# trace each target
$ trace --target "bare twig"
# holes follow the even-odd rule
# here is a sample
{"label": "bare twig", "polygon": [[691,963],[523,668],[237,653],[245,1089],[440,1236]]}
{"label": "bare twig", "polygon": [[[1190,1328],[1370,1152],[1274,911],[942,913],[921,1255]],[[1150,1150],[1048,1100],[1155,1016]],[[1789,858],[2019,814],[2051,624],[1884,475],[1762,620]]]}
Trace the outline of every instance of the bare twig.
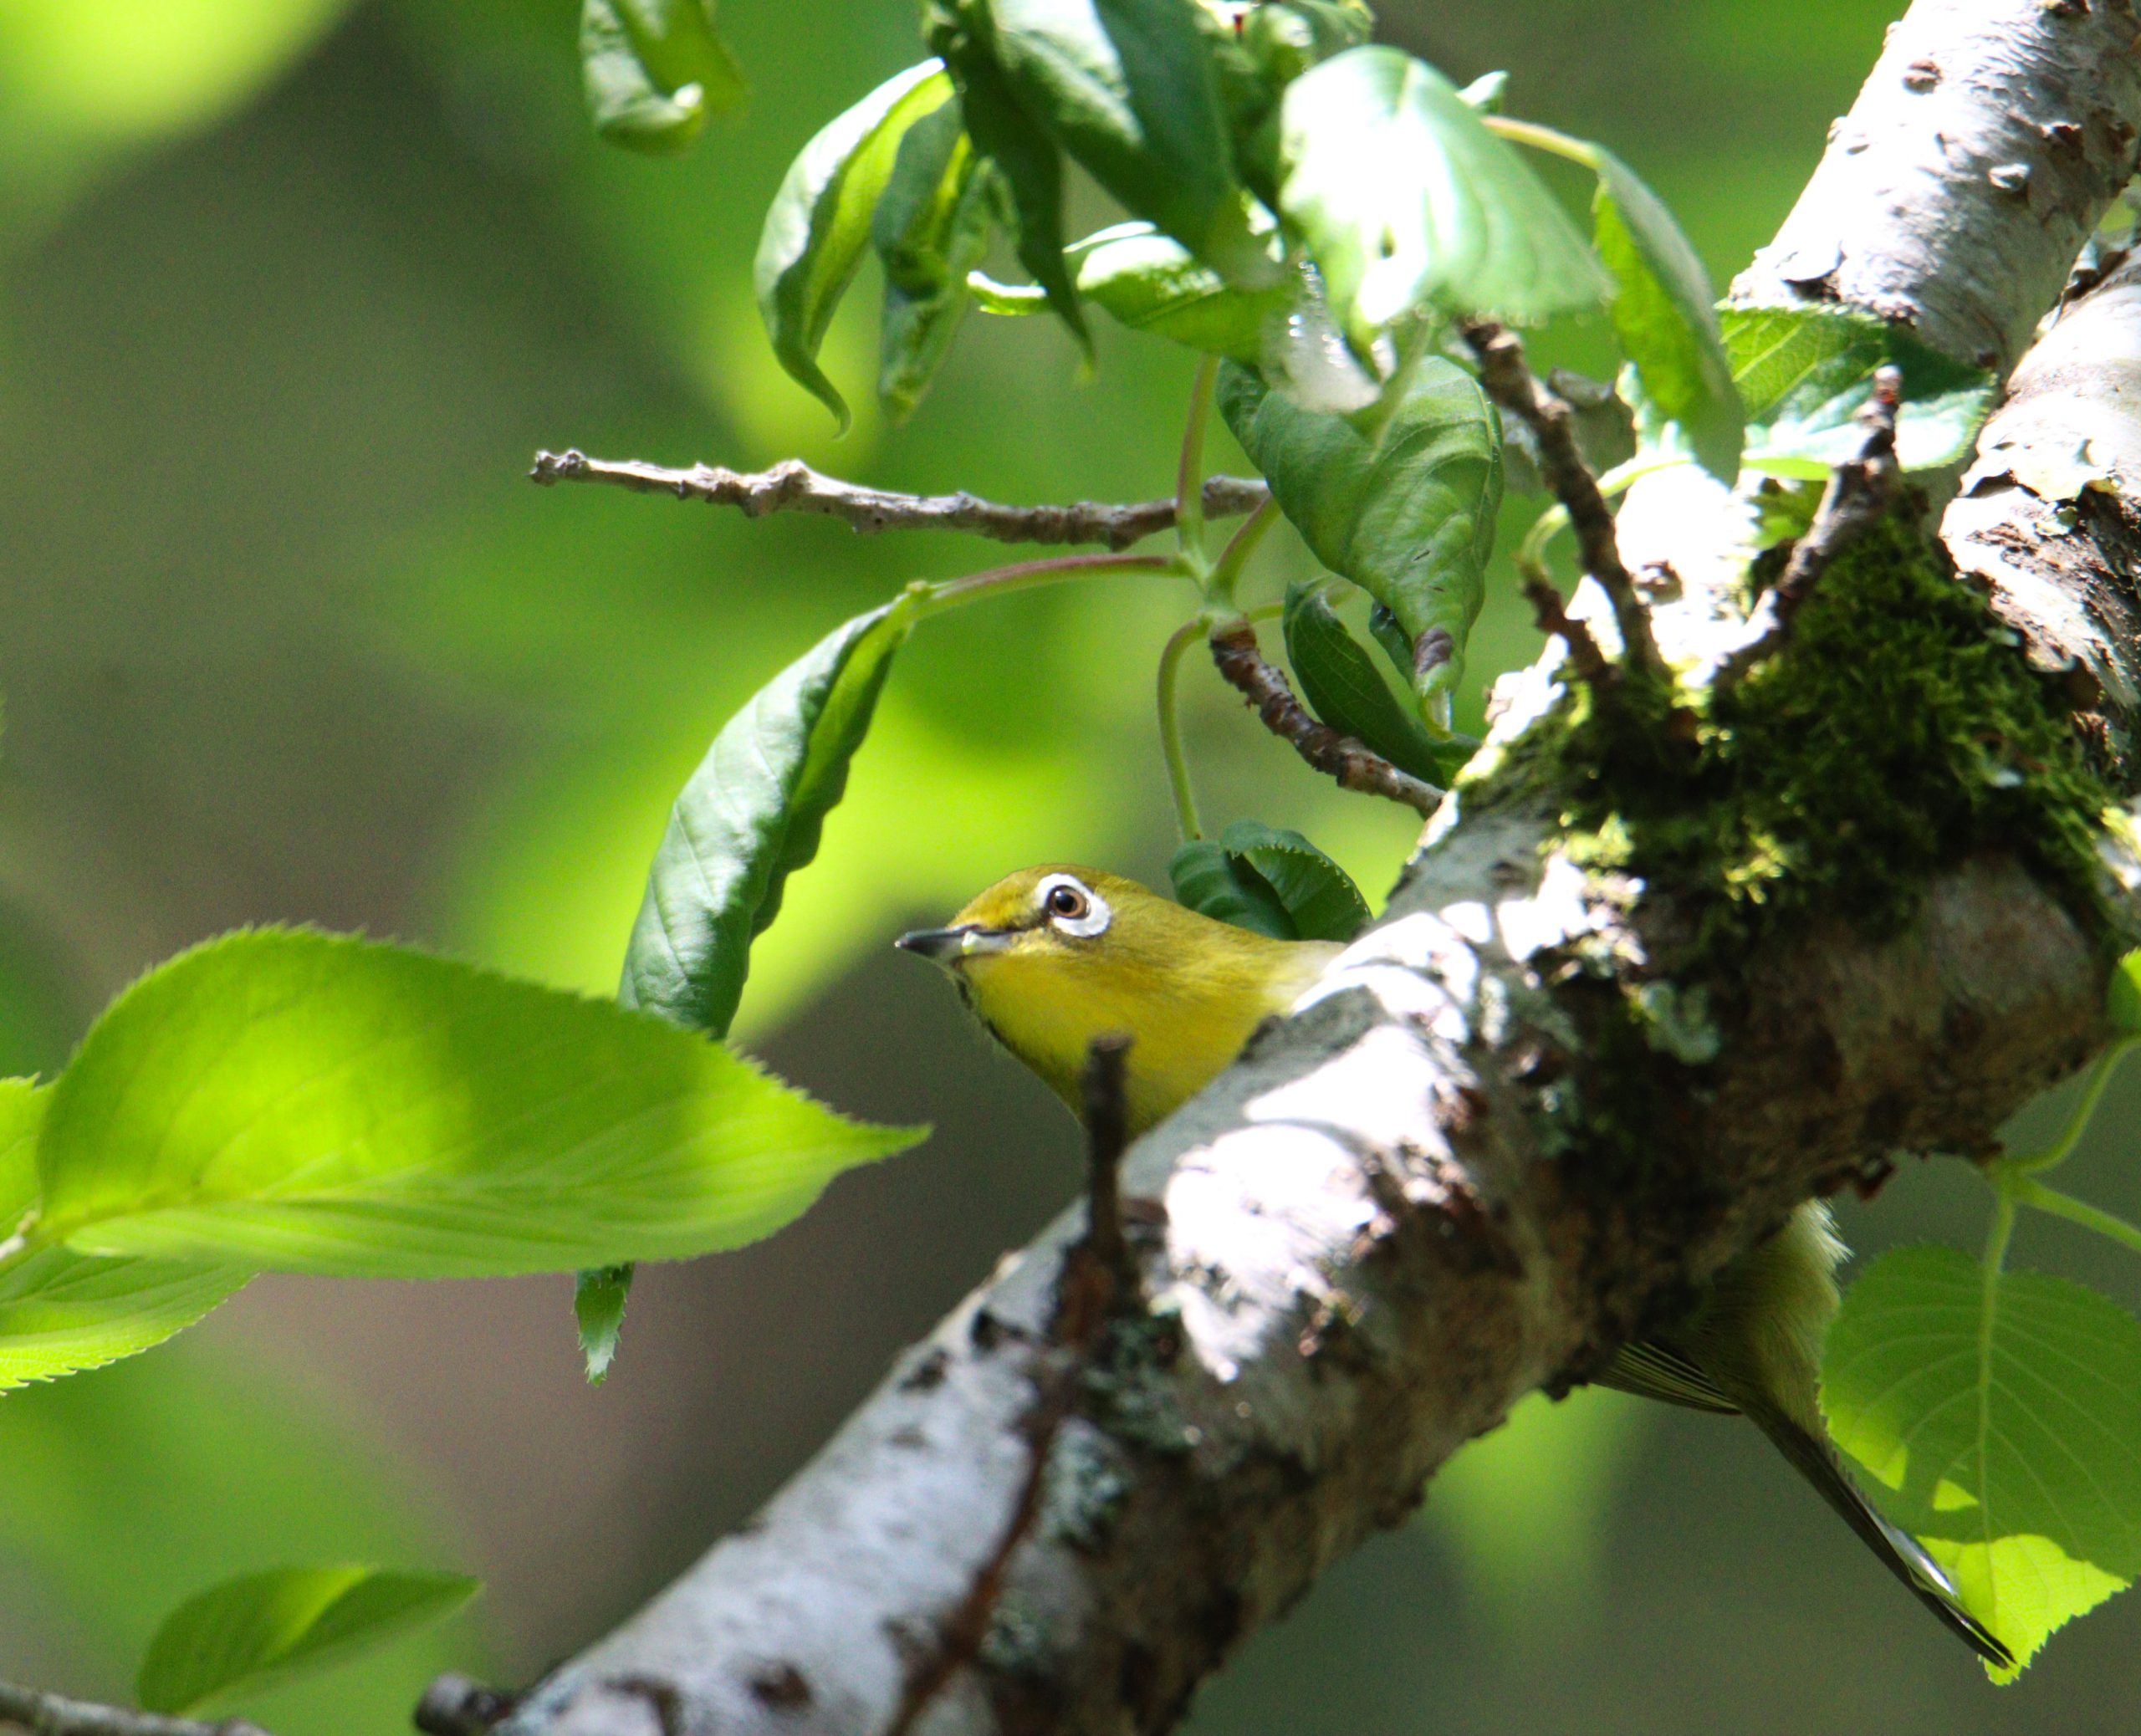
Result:
{"label": "bare twig", "polygon": [[[1022,507],[989,502],[965,493],[927,497],[878,490],[824,475],[794,459],[760,472],[742,472],[703,464],[676,470],[635,461],[605,461],[570,451],[537,453],[529,477],[540,486],[565,482],[592,483],[737,508],[751,518],[784,510],[832,517],[865,534],[906,528],[962,532],[1004,542],[1055,545],[1095,543],[1118,550],[1176,524],[1178,510],[1173,499],[1123,504],[1093,503]],[[1204,481],[1202,497],[1205,517],[1217,518],[1253,513],[1269,496],[1264,483],[1251,479],[1215,476]]]}
{"label": "bare twig", "polygon": [[1214,660],[1223,677],[1245,696],[1267,728],[1293,747],[1307,764],[1334,779],[1343,788],[1382,797],[1408,805],[1424,816],[1433,814],[1444,792],[1401,770],[1357,739],[1317,722],[1296,697],[1285,674],[1262,656],[1253,626],[1245,620],[1214,629],[1209,638]]}
{"label": "bare twig", "polygon": [[18,1727],[38,1736],[267,1736],[258,1726],[240,1718],[211,1723],[168,1716],[73,1699],[54,1693],[0,1682],[0,1725]]}
{"label": "bare twig", "polygon": [[1797,540],[1781,575],[1765,595],[1753,620],[1762,631],[1722,661],[1713,683],[1717,692],[1729,692],[1757,664],[1772,655],[1789,640],[1795,616],[1838,554],[1888,510],[1894,498],[1898,472],[1895,454],[1896,421],[1901,389],[1901,372],[1892,365],[1878,370],[1873,396],[1857,416],[1866,433],[1857,455],[1834,467],[1808,532]]}
{"label": "bare twig", "polygon": [[1468,324],[1464,335],[1480,363],[1482,385],[1490,399],[1527,427],[1535,440],[1546,482],[1566,512],[1577,541],[1581,565],[1607,594],[1623,646],[1622,658],[1628,669],[1661,682],[1666,673],[1646,611],[1619,552],[1612,515],[1576,442],[1572,411],[1566,401],[1542,385],[1528,366],[1521,341],[1513,332],[1491,321]]}
{"label": "bare twig", "polygon": [[1543,578],[1526,577],[1523,590],[1533,609],[1535,620],[1542,632],[1565,641],[1570,671],[1602,696],[1618,678],[1586,624],[1568,615],[1558,591]]}

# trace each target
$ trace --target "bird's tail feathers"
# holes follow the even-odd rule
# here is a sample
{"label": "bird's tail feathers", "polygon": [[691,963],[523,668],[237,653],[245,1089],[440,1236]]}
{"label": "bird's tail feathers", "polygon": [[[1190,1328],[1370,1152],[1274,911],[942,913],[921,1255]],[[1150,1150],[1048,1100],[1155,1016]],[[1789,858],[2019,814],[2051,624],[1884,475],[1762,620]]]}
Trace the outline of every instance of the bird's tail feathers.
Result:
{"label": "bird's tail feathers", "polygon": [[1748,1407],[1748,1414],[1892,1572],[1948,1627],[1986,1662],[2000,1668],[2011,1667],[2014,1659],[2008,1648],[1962,1606],[1951,1580],[1917,1540],[1876,1510],[1854,1483],[1830,1442],[1813,1436],[1793,1419],[1766,1406]]}

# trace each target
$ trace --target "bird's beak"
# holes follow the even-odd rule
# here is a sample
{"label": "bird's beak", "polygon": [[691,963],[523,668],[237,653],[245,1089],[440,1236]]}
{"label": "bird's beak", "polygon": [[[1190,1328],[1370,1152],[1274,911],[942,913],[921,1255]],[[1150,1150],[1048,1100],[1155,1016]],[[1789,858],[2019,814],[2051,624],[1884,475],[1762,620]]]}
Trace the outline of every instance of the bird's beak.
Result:
{"label": "bird's beak", "polygon": [[895,946],[950,968],[968,957],[1003,951],[1009,943],[1009,937],[1003,932],[984,928],[974,923],[944,928],[914,931],[898,937]]}

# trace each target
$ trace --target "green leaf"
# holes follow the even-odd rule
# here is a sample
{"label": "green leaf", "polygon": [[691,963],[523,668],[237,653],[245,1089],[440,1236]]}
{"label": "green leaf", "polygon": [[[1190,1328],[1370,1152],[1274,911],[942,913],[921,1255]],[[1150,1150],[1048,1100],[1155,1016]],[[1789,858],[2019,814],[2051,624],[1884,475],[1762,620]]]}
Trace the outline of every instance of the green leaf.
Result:
{"label": "green leaf", "polygon": [[2113,1030],[2123,1036],[2141,1036],[2141,950],[2123,954],[2112,974],[2108,992],[2108,1014]]}
{"label": "green leaf", "polygon": [[914,1134],[847,1122],[713,1043],[660,1019],[391,946],[305,931],[263,930],[229,935],[177,957],[132,986],[100,1017],[52,1092],[37,1155],[44,1199],[38,1234],[82,1253],[230,1261],[266,1269],[386,1279],[501,1275],[692,1256],[765,1236],[801,1213],[835,1173],[912,1143]]}
{"label": "green leaf", "polygon": [[910,415],[925,395],[973,299],[967,278],[986,254],[999,210],[996,172],[976,157],[955,100],[916,122],[901,142],[893,170],[872,218],[872,240],[885,271],[878,396],[897,421]]}
{"label": "green leaf", "polygon": [[1737,477],[1744,431],[1741,407],[1721,338],[1708,273],[1668,209],[1619,157],[1593,146],[1598,183],[1594,207],[1596,247],[1618,288],[1610,307],[1615,329],[1642,382],[1643,395],[1659,418],[1679,425],[1698,462],[1729,487]]}
{"label": "green leaf", "polygon": [[909,128],[949,100],[953,86],[941,63],[932,59],[892,77],[821,130],[795,158],[768,210],[754,266],[754,286],[760,311],[777,357],[789,374],[827,405],[845,430],[851,420],[845,400],[817,364],[816,355],[837,304],[851,281],[871,237],[873,212],[892,176],[901,144]]}
{"label": "green leaf", "polygon": [[1530,170],[1438,72],[1391,46],[1359,46],[1314,67],[1286,87],[1280,115],[1280,214],[1306,243],[1322,274],[1333,314],[1356,352],[1365,356],[1385,329],[1426,319],[1479,314],[1523,322],[1604,302],[1611,283],[1586,243]]}
{"label": "green leaf", "polygon": [[1265,248],[1249,235],[1209,53],[1193,0],[986,0],[990,45],[1018,105],[1136,217],[1147,219],[1229,278],[1254,283],[1276,275]]}
{"label": "green leaf", "polygon": [[629,1264],[580,1270],[576,1275],[575,1310],[589,1385],[602,1385],[617,1351],[636,1268]]}
{"label": "green leaf", "polygon": [[1067,250],[1080,293],[1123,324],[1203,351],[1254,363],[1260,355],[1268,322],[1285,318],[1292,298],[1285,285],[1260,290],[1238,289],[1149,223],[1134,222],[1114,227],[1084,238]]}
{"label": "green leaf", "polygon": [[1035,119],[1024,110],[994,54],[984,0],[948,0],[930,8],[927,34],[955,79],[965,125],[975,149],[999,174],[1011,207],[1018,258],[1090,357],[1091,340],[1065,260],[1062,158],[1056,142]]}
{"label": "green leaf", "polygon": [[1169,862],[1170,878],[1179,902],[1208,917],[1280,939],[1350,941],[1367,924],[1370,913],[1364,900],[1345,871],[1300,833],[1242,820],[1229,826],[1219,840],[1195,840],[1181,845]]}
{"label": "green leaf", "polygon": [[1985,1363],[1980,1357],[1985,1277],[1980,1266],[1952,1248],[1918,1246],[1881,1256],[1850,1286],[1823,1354],[1822,1402],[1837,1442],[1873,1474],[1883,1510],[1919,1538],[1952,1577],[1967,1609],[2012,1649],[2016,1667],[1994,1678],[2011,1680],[2054,1630],[2121,1590],[2141,1572],[2141,1325],[2108,1298],[2071,1281],[2023,1271],[2000,1276]]}
{"label": "green leaf", "polygon": [[[0,1391],[97,1367],[151,1348],[202,1317],[248,1282],[249,1272],[227,1265],[204,1265],[153,1259],[89,1258],[60,1248],[42,1248],[0,1264]],[[50,1091],[26,1080],[0,1080],[0,1238],[4,1238],[38,1201],[35,1146]]]}
{"label": "green leaf", "polygon": [[620,998],[687,1026],[724,1035],[742,995],[752,942],[778,914],[786,878],[815,855],[825,818],[844,793],[849,762],[864,739],[892,656],[911,631],[911,608],[903,599],[844,623],[765,687],[723,729],[676,801],[627,951]]}
{"label": "green leaf", "polygon": [[1288,656],[1308,704],[1326,724],[1357,739],[1398,768],[1433,783],[1443,784],[1477,745],[1467,738],[1433,737],[1415,714],[1393,695],[1364,647],[1353,638],[1317,585],[1297,583],[1288,587],[1282,621]]}
{"label": "green leaf", "polygon": [[398,1636],[441,1621],[466,1606],[482,1590],[480,1580],[448,1572],[391,1570],[363,1565],[284,1568],[232,1579],[190,1598],[167,1617],[151,1641],[136,1678],[136,1698],[150,1712],[185,1714],[332,1665]]}
{"label": "green leaf", "polygon": [[1502,489],[1500,425],[1473,376],[1453,363],[1430,356],[1418,364],[1377,439],[1370,439],[1343,416],[1307,410],[1267,387],[1255,371],[1230,363],[1222,369],[1218,396],[1228,425],[1268,481],[1280,508],[1323,565],[1352,580],[1392,610],[1411,643],[1422,648],[1411,676],[1423,699],[1448,693],[1462,680],[1464,643],[1479,610]]}
{"label": "green leaf", "polygon": [[1903,374],[1902,401],[1897,424],[1897,459],[1905,472],[1944,468],[1965,458],[1994,399],[1997,382],[1985,371],[1949,359],[1880,319],[1836,309],[1727,309],[1721,314],[1723,337],[1750,427],[1744,466],[1781,476],[1820,479],[1836,464],[1855,457],[1865,437],[1852,418],[1871,398],[1875,372],[1891,363]]}
{"label": "green leaf", "polygon": [[657,155],[682,151],[696,139],[708,116],[735,106],[746,92],[741,73],[713,27],[713,0],[583,0],[580,38],[585,100],[598,135],[615,144]]}

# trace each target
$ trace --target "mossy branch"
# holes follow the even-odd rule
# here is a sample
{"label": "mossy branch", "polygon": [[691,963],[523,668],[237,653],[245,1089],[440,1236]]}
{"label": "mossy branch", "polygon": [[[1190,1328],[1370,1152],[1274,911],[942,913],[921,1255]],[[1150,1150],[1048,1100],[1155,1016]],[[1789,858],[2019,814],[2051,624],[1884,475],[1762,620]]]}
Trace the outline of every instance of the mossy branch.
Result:
{"label": "mossy branch", "polygon": [[1729,692],[1758,663],[1777,652],[1790,638],[1795,616],[1840,553],[1891,508],[1900,476],[1894,450],[1902,379],[1899,369],[1888,365],[1877,371],[1873,396],[1857,416],[1866,434],[1857,455],[1834,467],[1809,530],[1797,540],[1781,575],[1765,595],[1753,619],[1755,636],[1722,662],[1714,682],[1719,692]]}

